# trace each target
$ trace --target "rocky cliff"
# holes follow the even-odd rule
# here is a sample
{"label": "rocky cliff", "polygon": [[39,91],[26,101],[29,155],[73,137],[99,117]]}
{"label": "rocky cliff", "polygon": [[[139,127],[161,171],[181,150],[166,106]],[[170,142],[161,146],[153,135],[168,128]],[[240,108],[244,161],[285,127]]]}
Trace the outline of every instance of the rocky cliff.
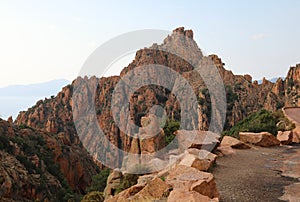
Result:
{"label": "rocky cliff", "polygon": [[[77,78],[72,84],[67,86],[54,98],[38,101],[36,105],[26,111],[20,113],[15,122],[56,134],[60,138],[64,145],[82,147],[74,125],[72,109],[76,108],[76,116],[83,116],[92,107],[85,103],[74,106],[72,102],[72,97],[75,84],[80,83],[78,91],[82,92],[77,99],[84,99],[84,95],[94,95],[95,111],[98,122],[108,140],[117,147],[125,151],[130,151],[133,142],[136,129],[131,127],[130,121],[141,127],[141,117],[146,116],[154,105],[159,105],[165,109],[168,119],[180,121],[186,120],[184,129],[192,129],[207,130],[210,124],[211,112],[211,100],[207,87],[199,75],[195,74],[194,66],[200,59],[203,63],[212,61],[217,68],[225,86],[227,101],[227,108],[225,128],[230,127],[251,113],[263,108],[274,111],[284,106],[299,105],[299,78],[300,66],[292,67],[285,80],[280,79],[274,84],[264,79],[261,85],[249,75],[235,75],[230,71],[225,69],[222,60],[216,55],[204,56],[193,39],[193,32],[180,27],[174,30],[172,34],[166,38],[162,45],[155,44],[151,47],[137,51],[134,61],[123,69],[119,76],[97,78],[93,77]],[[182,75],[192,87],[198,101],[197,109],[193,106],[187,106],[187,110],[196,111],[196,116],[192,115],[186,119],[182,117],[182,105],[171,90],[182,88],[182,96],[186,92],[180,82],[171,83],[171,89],[155,85],[146,85],[135,91],[129,99],[130,119],[124,117],[123,108],[117,108],[118,116],[114,121],[111,109],[111,101],[114,90],[119,81],[131,72],[133,76],[138,74],[137,67],[153,64],[166,66]],[[89,128],[89,121],[85,120],[78,123],[85,127],[85,136],[81,139],[83,144],[92,151],[98,141],[103,141],[104,145],[98,153],[92,153],[96,159],[99,153],[105,154],[108,160],[111,156],[118,156],[113,160],[117,167],[122,164],[123,156],[113,149],[97,136],[93,128]],[[143,78],[156,78],[155,72],[148,71]],[[163,75],[159,78],[162,82],[171,80],[168,76]],[[116,98],[120,104],[126,101],[124,97],[120,96]],[[122,95],[129,95],[129,89],[123,87]],[[175,55],[189,56],[188,61]],[[126,130],[120,130],[116,123],[123,126]],[[167,52],[171,48],[175,53]]]}
{"label": "rocky cliff", "polygon": [[55,134],[39,130],[23,125],[15,125],[11,122],[0,120],[0,200],[11,199],[17,201],[32,201],[37,199],[41,201],[66,201],[71,198],[75,199],[77,194],[84,194],[87,186],[89,186],[93,175],[97,173],[97,167],[85,149],[78,145],[70,144],[66,144],[66,139]]}

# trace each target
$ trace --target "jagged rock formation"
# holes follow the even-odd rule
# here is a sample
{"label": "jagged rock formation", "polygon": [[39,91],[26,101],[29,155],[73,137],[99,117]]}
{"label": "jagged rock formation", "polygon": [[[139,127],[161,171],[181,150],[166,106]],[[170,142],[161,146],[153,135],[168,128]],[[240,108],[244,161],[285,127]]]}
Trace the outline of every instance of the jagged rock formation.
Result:
{"label": "jagged rock formation", "polygon": [[10,199],[18,201],[32,201],[38,199],[42,201],[47,199],[49,201],[63,201],[63,199],[68,193],[74,196],[75,193],[82,194],[86,193],[86,187],[90,185],[92,176],[97,173],[97,166],[84,148],[78,145],[66,145],[57,135],[43,131],[34,129],[23,125],[15,125],[0,119],[0,199]]}
{"label": "jagged rock formation", "polygon": [[[106,188],[104,192],[105,201],[110,202],[117,202],[121,201],[128,202],[134,201],[138,202],[147,201],[177,201],[179,200],[173,197],[177,196],[183,200],[196,195],[205,201],[219,201],[219,193],[216,185],[214,176],[207,171],[211,169],[216,159],[216,155],[207,151],[194,148],[190,148],[182,152],[185,154],[174,154],[172,158],[177,160],[173,163],[166,165],[164,169],[154,173],[139,176],[137,183],[120,192],[121,193],[116,192],[125,179],[122,172],[116,170],[112,172],[108,178]],[[128,184],[129,182],[125,180],[125,184]],[[194,200],[199,202],[199,198]]]}
{"label": "jagged rock formation", "polygon": [[[193,31],[182,28],[178,28],[173,31],[172,35],[168,36],[161,45],[155,44],[151,47],[137,51],[134,61],[123,69],[120,75],[106,78],[87,77],[83,78],[77,78],[72,84],[65,87],[56,97],[39,102],[27,111],[20,113],[15,122],[19,124],[23,124],[57,134],[66,145],[81,145],[73,121],[72,108],[77,109],[76,116],[84,116],[86,112],[93,109],[85,103],[74,106],[72,98],[75,84],[81,84],[78,90],[83,94],[76,99],[84,99],[83,95],[95,95],[95,111],[98,122],[108,140],[118,148],[128,152],[136,143],[133,137],[139,132],[131,126],[131,122],[141,127],[141,118],[149,113],[152,106],[159,105],[166,110],[166,116],[170,119],[183,121],[184,129],[191,129],[208,130],[211,116],[211,101],[207,87],[199,75],[195,74],[194,66],[200,59],[203,64],[212,61],[217,68],[224,83],[227,99],[227,108],[225,128],[230,127],[248,115],[263,108],[274,111],[284,106],[290,106],[299,105],[299,95],[300,65],[291,68],[285,80],[280,79],[274,84],[264,79],[262,85],[252,81],[251,75],[235,75],[230,71],[225,69],[221,59],[215,55],[204,57],[193,38]],[[183,100],[181,104],[171,90],[182,88],[181,84],[177,79],[172,83],[173,89],[167,89],[161,86],[151,85],[144,86],[135,91],[129,99],[130,119],[125,117],[123,108],[115,109],[119,116],[113,119],[111,108],[111,100],[114,89],[120,80],[130,73],[129,80],[139,73],[137,67],[153,64],[166,66],[179,73],[186,79],[193,88],[198,100],[198,108],[191,106],[186,106],[189,111],[197,111],[197,114],[182,118],[182,103],[187,103]],[[81,120],[80,125],[84,126],[84,137],[80,137],[82,142],[96,158],[104,154],[106,159],[111,159],[117,167],[121,167],[124,156],[109,145],[96,134],[94,128],[89,127],[89,121],[94,117],[89,117],[85,120]],[[120,95],[128,95],[129,90],[124,87],[117,97],[118,103],[123,103],[127,100]],[[155,71],[145,73],[144,78],[156,78]],[[160,81],[172,81],[169,77],[162,75]],[[175,54],[188,55],[189,62]],[[126,130],[120,130],[116,123],[123,126]],[[101,148],[96,148],[99,142],[103,143]],[[176,53],[168,53],[171,48]],[[186,93],[183,88],[182,94]]]}

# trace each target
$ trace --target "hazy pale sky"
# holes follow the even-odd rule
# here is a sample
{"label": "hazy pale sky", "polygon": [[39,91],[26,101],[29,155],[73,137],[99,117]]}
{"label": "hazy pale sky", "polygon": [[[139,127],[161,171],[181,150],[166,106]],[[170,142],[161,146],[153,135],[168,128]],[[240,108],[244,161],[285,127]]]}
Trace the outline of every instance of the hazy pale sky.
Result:
{"label": "hazy pale sky", "polygon": [[[300,6],[300,1],[284,0],[246,1],[176,1],[172,0],[168,1],[79,1],[31,0],[21,1],[9,0],[5,1],[0,0],[0,87],[15,84],[23,84],[34,83],[63,78],[73,80],[77,75],[83,63],[95,48],[111,38],[126,32],[141,29],[156,29],[171,30],[182,25],[187,29],[193,29],[196,41],[205,54],[215,53],[221,57],[226,64],[226,68],[237,74],[250,73],[255,79],[259,79],[263,76],[270,78],[280,76],[285,76],[290,66],[300,62],[300,18],[299,14]],[[115,74],[119,73],[117,68]]]}

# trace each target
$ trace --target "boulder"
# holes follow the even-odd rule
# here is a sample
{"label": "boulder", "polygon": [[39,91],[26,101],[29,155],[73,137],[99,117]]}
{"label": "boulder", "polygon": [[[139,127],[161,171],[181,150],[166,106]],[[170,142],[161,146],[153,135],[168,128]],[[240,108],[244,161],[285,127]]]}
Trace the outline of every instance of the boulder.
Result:
{"label": "boulder", "polygon": [[300,143],[300,127],[299,126],[295,128],[295,130],[294,128],[292,132],[293,136],[292,142],[295,143]]}
{"label": "boulder", "polygon": [[168,198],[167,202],[176,202],[180,201],[185,202],[199,202],[199,201],[203,202],[207,202],[220,201],[216,198],[217,199],[210,199],[209,197],[202,195],[195,191],[189,191],[177,190],[173,190],[170,194]]}
{"label": "boulder", "polygon": [[132,186],[129,188],[112,197],[112,198],[105,199],[105,202],[127,202],[131,201],[128,199],[133,196],[143,189],[146,186],[144,185],[139,184]]}
{"label": "boulder", "polygon": [[123,191],[111,198],[105,201],[108,202],[127,202],[131,201],[140,202],[150,202],[154,201],[159,200],[165,196],[169,189],[169,187],[164,181],[159,178],[154,178],[154,179],[150,181],[146,184],[138,184],[131,187]]}
{"label": "boulder", "polygon": [[173,190],[191,191],[195,191],[205,196],[207,196],[212,199],[215,198],[219,198],[219,193],[215,182],[214,177],[211,173],[204,172],[188,166],[181,165],[177,165],[177,166],[169,171],[169,174],[166,179],[166,183],[173,187]]}
{"label": "boulder", "polygon": [[195,130],[191,131],[185,130],[179,130],[175,132],[176,137],[178,138],[179,148],[181,152],[189,148],[194,148],[203,150],[212,151],[219,142],[220,135],[217,134],[209,131],[201,131]]}
{"label": "boulder", "polygon": [[217,156],[216,155],[211,153],[204,150],[205,152],[200,153],[200,150],[194,149],[189,149],[179,164],[179,165],[183,165],[192,167],[197,169],[201,171],[208,171],[213,165],[216,160]]}
{"label": "boulder", "polygon": [[284,145],[288,145],[292,143],[293,139],[293,132],[291,131],[278,131],[277,138],[283,146]]}
{"label": "boulder", "polygon": [[224,156],[230,155],[235,153],[235,150],[230,146],[219,146],[217,149],[218,152],[221,152],[217,155],[222,156],[223,156],[226,155]]}
{"label": "boulder", "polygon": [[221,142],[220,146],[229,146],[235,149],[250,149],[251,147],[243,142],[235,138],[228,136],[224,136]]}
{"label": "boulder", "polygon": [[273,135],[268,132],[255,133],[247,132],[241,132],[239,133],[240,139],[241,141],[246,143],[250,143],[258,146],[265,147],[277,146],[280,145],[280,141]]}
{"label": "boulder", "polygon": [[133,201],[142,201],[140,202],[147,201],[154,201],[159,200],[164,197],[165,193],[167,193],[169,189],[169,187],[162,179],[158,178],[155,178],[149,182],[143,189],[130,199]]}

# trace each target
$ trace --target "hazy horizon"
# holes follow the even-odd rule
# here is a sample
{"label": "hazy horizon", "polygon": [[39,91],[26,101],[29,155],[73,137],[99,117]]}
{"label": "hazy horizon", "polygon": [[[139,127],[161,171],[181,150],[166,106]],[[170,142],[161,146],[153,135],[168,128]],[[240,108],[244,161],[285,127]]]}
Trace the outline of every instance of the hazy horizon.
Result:
{"label": "hazy horizon", "polygon": [[[225,68],[231,70],[235,74],[249,74],[259,81],[262,77],[271,78],[285,76],[290,66],[300,63],[298,52],[300,29],[298,25],[298,11],[300,7],[300,2],[291,0],[287,1],[252,1],[247,3],[238,1],[215,2],[199,1],[192,2],[166,1],[139,2],[135,1],[117,2],[92,1],[88,4],[80,1],[47,1],[39,2],[38,1],[0,1],[0,41],[1,45],[0,50],[2,57],[0,64],[3,72],[0,76],[0,87],[18,84],[32,84],[57,79],[66,79],[71,81],[76,78],[82,65],[87,58],[99,45],[116,36],[127,32],[142,29],[161,29],[170,31],[181,26],[194,31],[195,39],[202,51],[206,54],[217,54],[226,64]],[[133,56],[122,62],[117,68],[113,69],[110,74],[116,75],[123,67],[127,66]]]}

